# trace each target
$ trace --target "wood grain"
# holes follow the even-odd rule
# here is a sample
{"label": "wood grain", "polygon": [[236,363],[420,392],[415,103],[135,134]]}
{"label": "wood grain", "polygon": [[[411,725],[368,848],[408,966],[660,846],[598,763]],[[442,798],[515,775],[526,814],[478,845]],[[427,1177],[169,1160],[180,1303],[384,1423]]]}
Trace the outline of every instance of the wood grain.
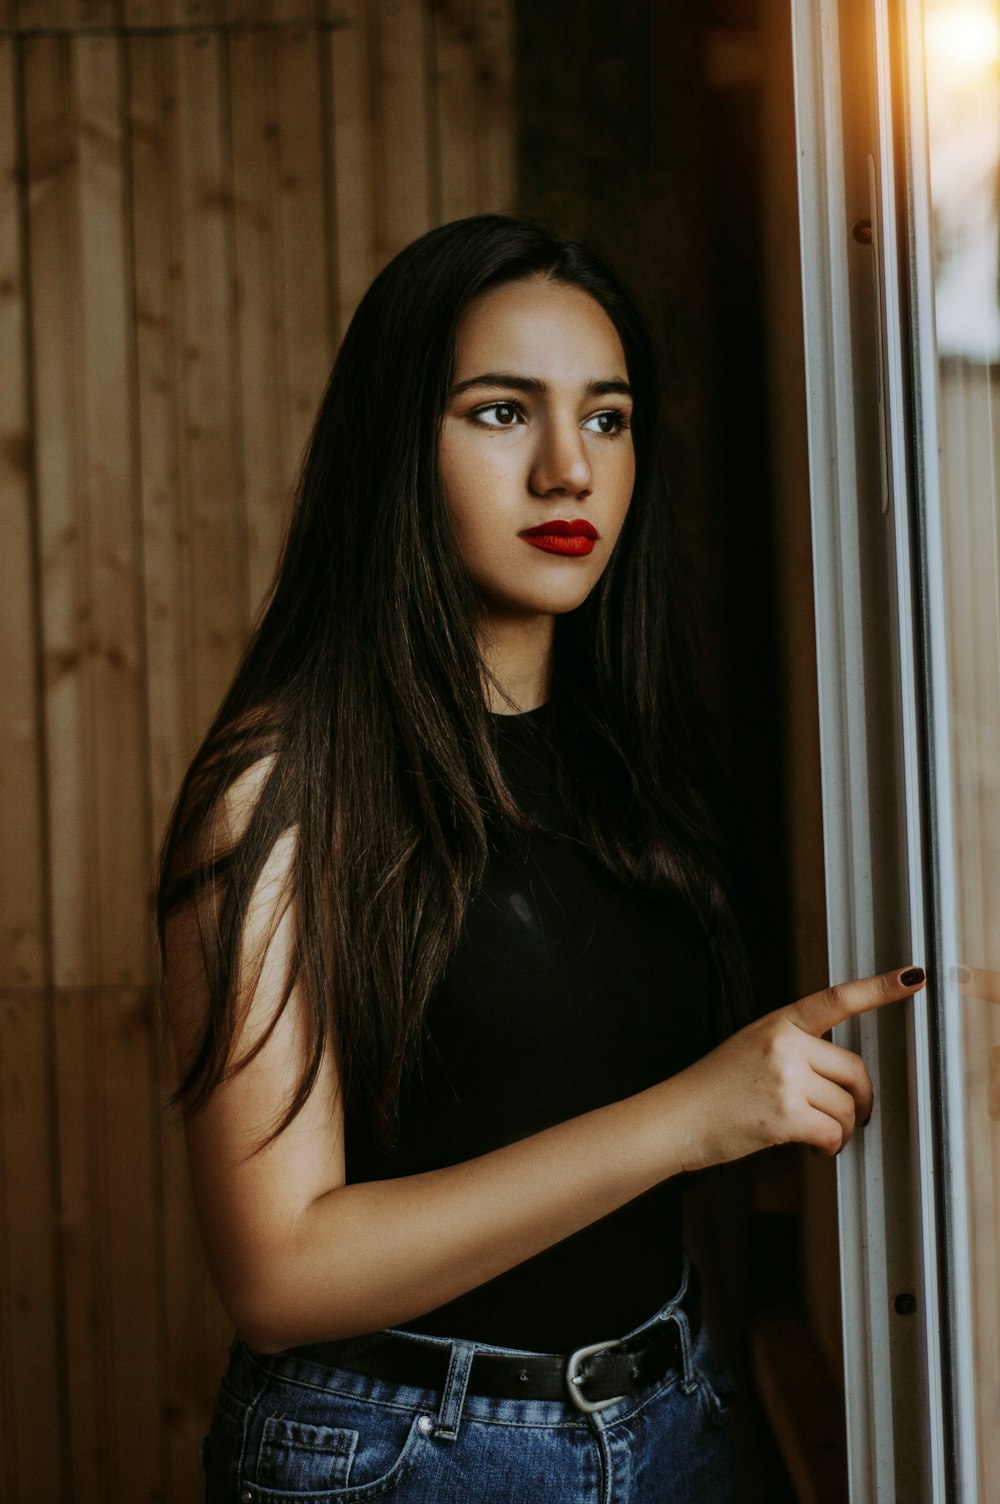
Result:
{"label": "wood grain", "polygon": [[45,663],[45,699],[54,979],[64,985],[137,983],[149,975],[146,892],[148,883],[139,572],[135,533],[133,428],[119,48],[114,39],[34,39],[25,46],[31,265],[34,299],[34,386]]}
{"label": "wood grain", "polygon": [[[161,1382],[168,1476],[168,1498],[178,1504],[201,1498],[203,1483],[198,1453],[209,1423],[216,1391],[234,1332],[209,1281],[192,1201],[179,1111],[163,1107],[160,1113],[162,1196],[161,1246],[166,1250],[165,1271],[166,1366]],[[173,1063],[160,1032],[158,1039],[160,1078],[163,1084],[161,1100],[165,1104],[174,1078]]]}
{"label": "wood grain", "polygon": [[239,394],[236,385],[235,287],[232,248],[232,191],[226,139],[220,38],[203,35],[130,38],[133,229],[141,506],[145,567],[145,621],[153,843],[162,833],[182,776],[225,691],[247,632],[245,545],[237,469]]}
{"label": "wood grain", "polygon": [[206,1275],[190,1198],[180,1121],[163,1106],[174,1080],[155,1013],[147,893],[155,851],[184,769],[224,693],[277,556],[291,486],[340,331],[382,261],[444,213],[443,180],[454,172],[447,212],[473,212],[481,186],[472,107],[483,34],[462,24],[442,34],[446,74],[432,73],[431,0],[322,0],[234,0],[224,20],[222,0],[46,0],[7,1],[23,35],[0,39],[0,690],[0,1264],[0,1467],[4,1496],[57,1504],[187,1504],[202,1492],[198,1452],[231,1332]]}
{"label": "wood grain", "polygon": [[58,993],[55,1010],[55,1055],[62,1225],[62,1265],[69,1438],[70,1496],[76,1504],[106,1504],[109,1499],[149,1504],[163,1496],[163,1441],[159,1407],[150,1401],[160,1390],[161,1340],[158,1294],[159,1244],[157,1213],[149,994],[135,989],[91,989]]}
{"label": "wood grain", "polygon": [[232,120],[240,362],[243,420],[241,427],[247,520],[251,612],[255,613],[270,585],[287,521],[290,493],[332,358],[332,329],[326,247],[324,116],[321,92],[321,51],[315,30],[291,29],[266,34],[250,32],[234,35],[231,51]]}
{"label": "wood grain", "polygon": [[376,167],[374,113],[374,38],[371,6],[364,0],[339,0],[331,16],[327,45],[333,120],[332,162],[338,331],[341,336],[378,268]]}
{"label": "wood grain", "polygon": [[17,171],[20,144],[15,111],[15,55],[13,42],[0,41],[0,540],[0,703],[4,707],[0,720],[0,986],[41,985],[45,976],[45,891],[36,631],[37,611],[32,513],[31,455],[28,410],[25,289],[22,274],[23,245]]}
{"label": "wood grain", "polygon": [[314,23],[317,19],[320,0],[224,0],[227,20],[232,25],[272,23]]}
{"label": "wood grain", "polygon": [[224,0],[122,0],[124,25],[130,28],[173,28],[216,25],[223,21]]}
{"label": "wood grain", "polygon": [[478,39],[474,0],[447,0],[433,8],[433,65],[435,146],[438,168],[436,175],[437,193],[436,215],[443,223],[475,213],[479,204],[477,163],[478,152],[477,45]]}
{"label": "wood grain", "polygon": [[[226,688],[247,630],[246,555],[237,455],[239,439],[231,174],[229,162],[223,38],[191,36],[132,37],[129,44],[135,302],[148,681],[150,775],[154,842],[163,831],[180,779]],[[211,1297],[189,1199],[183,1141],[176,1122],[161,1110],[174,1085],[171,1061],[163,1057],[157,1034],[154,1112],[159,1141],[159,1243],[163,1250],[162,1316],[166,1347],[161,1389],[169,1498],[184,1501],[200,1494],[198,1453],[226,1345],[218,1319],[210,1320]]]}
{"label": "wood grain", "polygon": [[59,31],[76,34],[106,30],[120,24],[121,18],[119,0],[16,0],[18,27],[25,31]]}
{"label": "wood grain", "polygon": [[45,990],[23,988],[0,993],[0,1342],[4,1361],[0,1365],[0,1471],[6,1499],[58,1504],[68,1496],[64,1486],[64,1379],[59,1327],[60,1307],[57,1261],[58,1232],[52,1171],[55,1160],[51,1103],[52,1063],[50,1029],[50,1000]]}
{"label": "wood grain", "polygon": [[380,266],[432,226],[431,183],[432,157],[427,69],[428,22],[426,6],[419,0],[377,0],[376,13],[378,88],[375,98],[377,225],[377,259]]}
{"label": "wood grain", "polygon": [[513,66],[514,58],[514,0],[475,0],[475,58],[478,116],[475,137],[477,162],[478,212],[510,213],[515,211]]}

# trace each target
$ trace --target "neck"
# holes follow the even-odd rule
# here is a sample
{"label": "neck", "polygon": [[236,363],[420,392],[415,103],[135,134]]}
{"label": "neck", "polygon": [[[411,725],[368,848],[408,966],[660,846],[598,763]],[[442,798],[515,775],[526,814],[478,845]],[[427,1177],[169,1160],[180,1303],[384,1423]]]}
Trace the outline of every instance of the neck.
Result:
{"label": "neck", "polygon": [[533,710],[546,702],[550,694],[554,617],[550,615],[501,618],[492,615],[480,623],[478,634],[480,651],[489,674],[485,688],[488,707],[493,713],[512,714]]}

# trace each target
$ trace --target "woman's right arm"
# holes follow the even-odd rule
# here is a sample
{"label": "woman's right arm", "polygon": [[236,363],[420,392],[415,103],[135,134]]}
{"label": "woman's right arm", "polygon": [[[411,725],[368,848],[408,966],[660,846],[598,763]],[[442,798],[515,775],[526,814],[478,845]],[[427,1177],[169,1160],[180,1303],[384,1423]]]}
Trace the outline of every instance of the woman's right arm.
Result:
{"label": "woman's right arm", "polygon": [[[293,911],[283,896],[295,845],[291,833],[275,846],[255,891],[246,922],[243,974],[255,979],[233,1055],[237,1060],[275,1024],[256,1057],[217,1086],[203,1106],[186,1117],[186,1138],[197,1212],[215,1285],[236,1327],[250,1345],[264,1351],[342,1337],[400,1324],[450,1301],[562,1240],[675,1174],[742,1157],[773,1144],[799,1140],[834,1154],[871,1110],[871,1084],[860,1058],[820,1037],[838,1021],[914,992],[895,973],[835,987],[772,1013],[739,1032],[686,1071],[643,1092],[452,1167],[392,1180],[345,1185],[343,1118],[336,1063],[329,1053],[305,1106],[277,1138],[260,1148],[291,1098],[303,1066],[306,1036],[302,998],[295,990],[274,1024],[291,959]],[[201,940],[189,909],[173,915],[167,928],[167,998],[179,1068],[185,1069],[204,1024],[205,992]]]}

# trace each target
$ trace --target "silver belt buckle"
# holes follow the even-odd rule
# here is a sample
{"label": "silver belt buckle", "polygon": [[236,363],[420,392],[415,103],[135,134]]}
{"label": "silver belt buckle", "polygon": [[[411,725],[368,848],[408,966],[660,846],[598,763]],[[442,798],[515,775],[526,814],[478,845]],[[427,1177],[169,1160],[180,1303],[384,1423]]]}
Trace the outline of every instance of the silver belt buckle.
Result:
{"label": "silver belt buckle", "polygon": [[620,1402],[626,1396],[616,1396],[595,1402],[589,1401],[582,1395],[581,1388],[586,1379],[578,1371],[584,1361],[596,1354],[625,1345],[619,1338],[579,1348],[568,1357],[564,1376],[570,1402],[580,1412],[587,1415],[598,1413]]}

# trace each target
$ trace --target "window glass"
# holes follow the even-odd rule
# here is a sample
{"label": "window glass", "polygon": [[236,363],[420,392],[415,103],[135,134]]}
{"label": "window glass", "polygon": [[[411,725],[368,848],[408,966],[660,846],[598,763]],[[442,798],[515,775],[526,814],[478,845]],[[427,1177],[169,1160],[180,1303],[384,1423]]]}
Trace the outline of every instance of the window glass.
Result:
{"label": "window glass", "polygon": [[948,1070],[960,1071],[966,1189],[960,1243],[967,1241],[973,1360],[974,1418],[980,1499],[992,1498],[1000,1475],[1000,1129],[1000,569],[998,499],[1000,464],[1000,0],[925,0],[924,20],[936,325],[941,495],[941,568],[947,648],[950,818],[942,884],[948,890],[949,1006],[958,1013],[961,1060],[946,1061]]}

